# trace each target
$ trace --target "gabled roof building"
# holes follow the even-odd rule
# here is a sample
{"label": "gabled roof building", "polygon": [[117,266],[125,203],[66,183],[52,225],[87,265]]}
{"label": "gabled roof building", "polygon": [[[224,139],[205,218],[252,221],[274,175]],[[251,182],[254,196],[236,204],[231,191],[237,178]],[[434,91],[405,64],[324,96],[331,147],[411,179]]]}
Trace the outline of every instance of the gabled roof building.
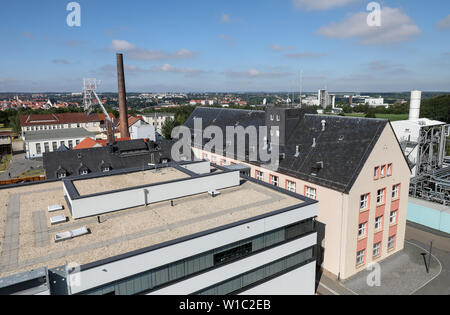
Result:
{"label": "gabled roof building", "polygon": [[[410,168],[388,120],[316,115],[307,109],[277,108],[273,107],[264,111],[253,111],[210,108],[196,108],[185,125],[191,129],[192,134],[202,132],[202,130],[194,130],[194,118],[202,118],[202,129],[215,125],[222,129],[225,137],[227,126],[258,127],[267,126],[267,134],[259,134],[259,143],[270,149],[276,136],[279,144],[279,167],[274,171],[259,160],[249,161],[249,152],[261,149],[261,145],[251,148],[247,142],[245,156],[228,157],[224,154],[216,154],[215,150],[204,150],[204,145],[210,139],[204,139],[201,147],[194,144],[193,150],[196,157],[206,159],[218,165],[243,164],[248,167],[248,174],[257,179],[293,192],[301,193],[308,197],[319,201],[319,211],[318,220],[322,225],[322,235],[323,255],[319,257],[323,271],[341,279],[348,278],[362,270],[371,262],[379,261],[403,249],[409,186]],[[224,141],[223,153],[230,144]]]}

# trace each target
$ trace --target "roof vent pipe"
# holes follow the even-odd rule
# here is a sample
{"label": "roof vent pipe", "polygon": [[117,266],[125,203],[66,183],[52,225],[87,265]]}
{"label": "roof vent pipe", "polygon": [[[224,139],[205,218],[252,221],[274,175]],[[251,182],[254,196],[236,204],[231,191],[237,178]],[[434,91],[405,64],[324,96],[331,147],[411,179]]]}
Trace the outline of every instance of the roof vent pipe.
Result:
{"label": "roof vent pipe", "polygon": [[322,127],[322,131],[325,131],[326,123],[326,121],[324,120],[321,121]]}
{"label": "roof vent pipe", "polygon": [[315,148],[316,146],[316,138],[313,138],[313,142],[312,147]]}
{"label": "roof vent pipe", "polygon": [[300,146],[298,145],[297,144],[296,149],[295,157],[298,158],[300,154],[299,149],[300,151]]}

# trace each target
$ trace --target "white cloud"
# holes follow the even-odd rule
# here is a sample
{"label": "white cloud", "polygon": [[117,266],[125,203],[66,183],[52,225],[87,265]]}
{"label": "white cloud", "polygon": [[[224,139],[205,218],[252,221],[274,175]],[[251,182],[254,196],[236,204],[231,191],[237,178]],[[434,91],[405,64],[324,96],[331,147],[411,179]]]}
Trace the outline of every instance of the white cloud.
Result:
{"label": "white cloud", "polygon": [[448,15],[448,16],[441,20],[437,23],[437,27],[442,29],[446,29],[450,28],[450,15]]}
{"label": "white cloud", "polygon": [[220,34],[220,38],[224,40],[231,41],[229,40],[233,40],[233,37],[231,36],[226,35],[222,34],[221,36]]}
{"label": "white cloud", "polygon": [[221,74],[223,74],[228,77],[235,78],[272,78],[283,77],[293,75],[290,73],[286,72],[274,71],[270,71],[266,72],[255,69],[249,69],[251,70],[238,72],[239,71],[226,71]]}
{"label": "white cloud", "polygon": [[287,54],[283,55],[287,58],[292,59],[315,58],[319,58],[325,56],[325,54],[317,53],[305,52],[301,52],[303,53],[295,53]]}
{"label": "white cloud", "polygon": [[135,50],[136,48],[136,46],[124,40],[112,40],[112,48],[115,50],[122,51]]}
{"label": "white cloud", "polygon": [[289,50],[293,50],[296,48],[292,46],[285,47],[281,45],[272,45],[268,47],[270,48],[269,49],[275,52],[280,52]]}
{"label": "white cloud", "polygon": [[195,57],[196,53],[187,49],[181,49],[174,53],[165,52],[160,50],[151,50],[137,47],[137,46],[124,40],[113,40],[111,48],[115,51],[122,51],[127,53],[127,58],[146,61],[170,59],[186,59]]}
{"label": "white cloud", "polygon": [[309,10],[328,10],[336,7],[340,7],[348,5],[353,3],[362,2],[362,0],[293,0],[293,3],[296,8],[303,8]]}
{"label": "white cloud", "polygon": [[381,27],[370,27],[367,23],[368,12],[361,12],[350,15],[339,22],[333,22],[326,26],[320,28],[316,33],[331,38],[343,39],[352,38],[358,38],[360,43],[366,45],[388,44],[408,41],[415,36],[421,33],[420,28],[415,24],[413,20],[400,9],[385,7],[381,10]]}
{"label": "white cloud", "polygon": [[224,23],[230,23],[231,21],[231,19],[229,15],[224,13],[223,13],[221,17],[221,22]]}
{"label": "white cloud", "polygon": [[154,72],[161,72],[174,73],[178,73],[188,75],[193,75],[202,73],[203,71],[190,68],[178,68],[173,66],[169,64],[165,64],[161,66],[156,66],[152,67],[151,71]]}
{"label": "white cloud", "polygon": [[55,59],[51,61],[53,62],[51,63],[58,64],[62,64],[67,65],[71,63],[68,60],[64,59]]}

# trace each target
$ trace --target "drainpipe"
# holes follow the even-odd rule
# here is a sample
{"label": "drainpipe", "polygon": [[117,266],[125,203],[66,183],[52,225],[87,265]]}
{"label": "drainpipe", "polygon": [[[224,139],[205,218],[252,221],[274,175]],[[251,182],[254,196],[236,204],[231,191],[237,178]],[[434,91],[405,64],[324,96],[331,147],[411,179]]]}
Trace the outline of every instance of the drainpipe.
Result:
{"label": "drainpipe", "polygon": [[341,193],[341,231],[340,235],[339,254],[339,262],[338,277],[338,281],[340,281],[341,275],[342,257],[342,243],[343,235],[342,237],[343,232],[344,228],[343,230],[344,211],[344,195],[345,194]]}

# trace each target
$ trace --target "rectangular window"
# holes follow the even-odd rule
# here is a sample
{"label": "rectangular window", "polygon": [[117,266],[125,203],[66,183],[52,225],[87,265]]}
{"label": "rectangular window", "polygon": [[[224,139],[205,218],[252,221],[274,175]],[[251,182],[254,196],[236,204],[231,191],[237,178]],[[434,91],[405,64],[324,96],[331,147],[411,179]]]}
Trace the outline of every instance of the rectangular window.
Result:
{"label": "rectangular window", "polygon": [[366,195],[361,195],[360,204],[360,210],[364,210],[368,209],[369,205],[369,198],[370,194],[364,194]]}
{"label": "rectangular window", "polygon": [[381,217],[377,217],[375,220],[375,230],[377,231],[381,229],[382,227],[382,222],[383,216],[379,216]]}
{"label": "rectangular window", "polygon": [[286,186],[287,190],[295,193],[296,191],[296,183],[294,182],[292,182],[288,180]]}
{"label": "rectangular window", "polygon": [[375,167],[374,170],[374,178],[377,179],[379,178],[379,175],[380,167]]}
{"label": "rectangular window", "polygon": [[380,253],[381,247],[381,242],[377,242],[379,243],[374,244],[373,251],[373,257],[377,257],[379,256],[381,252]]}
{"label": "rectangular window", "polygon": [[279,182],[278,181],[278,177],[276,176],[271,175],[270,178],[270,183],[274,186],[278,186]]}
{"label": "rectangular window", "polygon": [[377,192],[377,204],[383,204],[385,201],[385,189],[379,189]]}
{"label": "rectangular window", "polygon": [[381,167],[381,176],[382,178],[386,176],[386,166],[385,165]]}
{"label": "rectangular window", "polygon": [[366,236],[367,226],[367,222],[359,224],[358,229],[358,238],[362,238]]}
{"label": "rectangular window", "polygon": [[392,235],[394,236],[389,237],[388,242],[388,250],[390,250],[394,248],[395,247],[395,243],[396,235]]}
{"label": "rectangular window", "polygon": [[392,176],[392,163],[390,164],[388,164],[387,170],[387,174],[388,176]]}
{"label": "rectangular window", "polygon": [[260,171],[256,171],[256,179],[261,180],[259,181],[264,181],[264,173]]}
{"label": "rectangular window", "polygon": [[399,198],[400,186],[400,184],[396,184],[398,185],[394,185],[392,189],[392,199],[396,199]]}
{"label": "rectangular window", "polygon": [[60,146],[64,146],[65,144],[64,140],[63,142],[62,140],[60,143]]}
{"label": "rectangular window", "polygon": [[306,186],[305,189],[305,194],[307,198],[308,196],[308,198],[316,200],[316,190],[317,189]]}
{"label": "rectangular window", "polygon": [[393,225],[397,223],[397,211],[392,211],[390,214],[390,224]]}
{"label": "rectangular window", "polygon": [[44,144],[44,150],[46,153],[49,152],[49,144],[50,143],[46,142]]}
{"label": "rectangular window", "polygon": [[365,250],[362,250],[357,252],[356,264],[357,266],[363,264],[365,260]]}
{"label": "rectangular window", "polygon": [[73,141],[71,140],[69,140],[68,143],[70,149],[74,148],[73,147]]}
{"label": "rectangular window", "polygon": [[39,156],[42,152],[41,149],[41,145],[42,144],[38,143],[36,145],[36,152]]}
{"label": "rectangular window", "polygon": [[80,140],[76,140],[76,144],[77,146],[80,142]]}
{"label": "rectangular window", "polygon": [[55,151],[57,150],[57,142],[52,142],[52,146],[54,152]]}
{"label": "rectangular window", "polygon": [[252,243],[247,243],[247,244],[237,247],[231,249],[221,253],[214,255],[214,265],[220,264],[235,260],[252,252]]}

